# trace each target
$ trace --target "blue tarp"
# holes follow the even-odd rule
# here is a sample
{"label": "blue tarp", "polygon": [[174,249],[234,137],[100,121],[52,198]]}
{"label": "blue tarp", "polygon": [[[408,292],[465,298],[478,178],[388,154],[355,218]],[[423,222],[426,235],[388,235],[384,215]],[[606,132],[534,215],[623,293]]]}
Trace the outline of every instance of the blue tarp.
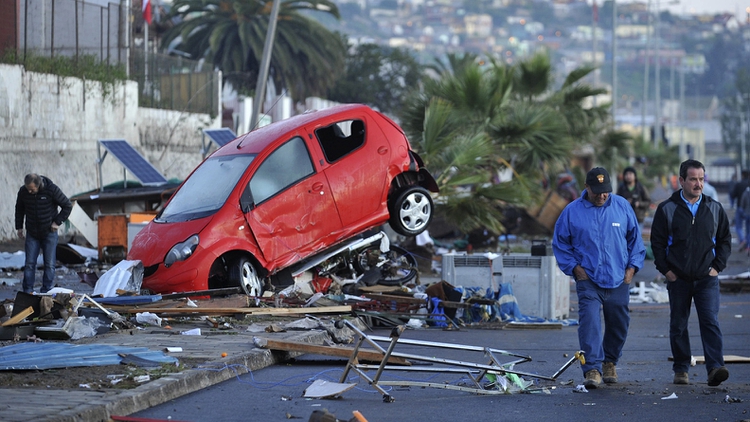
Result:
{"label": "blue tarp", "polygon": [[136,356],[140,358],[160,363],[177,363],[177,359],[160,351],[152,351],[147,348],[110,345],[98,345],[94,344],[82,345],[75,345],[67,343],[48,343],[18,343],[0,348],[0,370],[39,370],[57,368],[115,365],[120,364],[123,358],[119,354]]}
{"label": "blue tarp", "polygon": [[463,297],[465,299],[478,296],[496,301],[494,305],[474,305],[469,310],[465,311],[464,318],[474,322],[493,320],[498,319],[505,322],[515,321],[518,322],[534,322],[543,323],[558,322],[565,326],[578,324],[578,320],[572,319],[558,320],[526,315],[521,312],[519,308],[510,283],[500,283],[500,290],[496,292],[488,288],[484,291],[478,287],[474,287],[464,288]]}

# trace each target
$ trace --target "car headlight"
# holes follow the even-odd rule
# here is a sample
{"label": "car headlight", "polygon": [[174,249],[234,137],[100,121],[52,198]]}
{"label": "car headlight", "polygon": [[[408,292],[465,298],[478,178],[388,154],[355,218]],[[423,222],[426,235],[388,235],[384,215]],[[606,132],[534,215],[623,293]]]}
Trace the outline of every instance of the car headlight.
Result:
{"label": "car headlight", "polygon": [[177,261],[184,261],[192,255],[199,243],[199,237],[197,234],[192,236],[185,241],[177,244],[171,248],[164,260],[165,267],[169,267]]}

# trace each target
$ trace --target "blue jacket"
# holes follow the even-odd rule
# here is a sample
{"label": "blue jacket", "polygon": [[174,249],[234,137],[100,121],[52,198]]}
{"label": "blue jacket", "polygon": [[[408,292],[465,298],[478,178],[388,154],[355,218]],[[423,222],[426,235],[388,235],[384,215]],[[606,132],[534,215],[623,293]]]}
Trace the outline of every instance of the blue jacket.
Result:
{"label": "blue jacket", "polygon": [[612,193],[603,206],[598,207],[587,200],[588,194],[585,190],[580,197],[566,206],[556,222],[553,239],[553,250],[559,267],[566,275],[574,276],[573,271],[576,265],[581,265],[591,281],[603,288],[616,288],[624,281],[625,271],[629,266],[635,268],[636,272],[642,268],[645,256],[645,250],[635,213],[627,200]]}

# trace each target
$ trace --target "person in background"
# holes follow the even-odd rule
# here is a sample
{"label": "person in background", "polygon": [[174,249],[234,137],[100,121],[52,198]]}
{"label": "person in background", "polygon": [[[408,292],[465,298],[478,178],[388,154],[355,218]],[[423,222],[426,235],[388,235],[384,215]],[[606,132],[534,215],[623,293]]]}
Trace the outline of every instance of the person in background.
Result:
{"label": "person in background", "polygon": [[746,247],[747,240],[745,236],[746,228],[746,216],[740,206],[740,200],[747,187],[750,187],[750,181],[748,178],[748,172],[744,171],[740,174],[742,175],[741,180],[737,182],[729,193],[730,201],[734,201],[737,205],[735,209],[734,222],[735,232],[741,249]]}
{"label": "person in background", "polygon": [[648,191],[638,180],[636,170],[632,167],[626,167],[622,172],[623,180],[618,187],[617,194],[627,200],[632,207],[636,215],[637,220],[640,226],[642,225],[646,214],[652,202]]}
{"label": "person in background", "polygon": [[718,386],[730,376],[724,364],[723,351],[723,339],[718,318],[720,303],[720,292],[718,275],[726,266],[731,250],[731,237],[729,220],[721,204],[702,193],[705,168],[698,160],[687,160],[680,165],[680,181],[682,189],[660,204],[654,216],[650,237],[656,269],[666,277],[669,298],[670,314],[669,334],[673,360],[674,384],[690,384],[689,371],[692,356],[688,328],[688,324],[692,303],[696,308],[709,386]]}
{"label": "person in background", "polygon": [[[25,176],[24,184],[18,191],[15,209],[15,225],[19,238],[25,238],[25,263],[22,287],[24,293],[33,293],[37,262],[40,252],[43,254],[44,269],[41,293],[45,293],[53,287],[58,235],[57,231],[59,227],[68,217],[73,209],[70,201],[52,181],[46,177],[32,173]],[[24,219],[26,232],[24,236]]]}
{"label": "person in background", "polygon": [[719,200],[717,191],[715,187],[710,184],[709,183],[709,179],[708,175],[705,175],[704,180],[703,194],[704,194],[710,197],[716,201],[716,202],[720,202]]}
{"label": "person in background", "polygon": [[736,200],[737,201],[739,201],[739,198],[734,198],[732,195],[734,188],[737,184],[738,183],[737,178],[737,173],[733,174],[732,178],[728,185],[728,189],[730,202],[730,208],[734,209]]}
{"label": "person in background", "polygon": [[[626,340],[630,320],[629,311],[629,286],[635,273],[642,268],[646,253],[635,213],[628,201],[617,195],[611,195],[612,189],[610,177],[605,169],[598,167],[588,171],[582,196],[565,206],[555,225],[553,239],[553,251],[562,272],[575,278],[579,305],[579,324],[578,333],[580,348],[584,352],[585,364],[581,365],[585,377],[584,386],[588,388],[596,388],[603,382],[610,384],[618,382],[616,367]],[[602,309],[604,318],[604,332],[602,336]]]}
{"label": "person in background", "polygon": [[740,242],[739,247],[739,251],[745,251],[748,249],[747,240],[750,239],[750,186],[745,188],[744,193],[739,197],[735,215],[735,219],[743,219],[742,225],[743,223],[744,230],[739,236],[746,240]]}

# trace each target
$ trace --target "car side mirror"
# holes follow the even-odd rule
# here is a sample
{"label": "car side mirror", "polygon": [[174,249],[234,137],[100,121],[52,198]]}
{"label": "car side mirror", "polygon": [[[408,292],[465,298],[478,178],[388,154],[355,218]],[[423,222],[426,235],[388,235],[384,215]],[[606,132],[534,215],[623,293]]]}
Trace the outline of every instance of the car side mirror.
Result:
{"label": "car side mirror", "polygon": [[249,185],[247,185],[242,194],[240,200],[240,206],[243,213],[246,213],[250,211],[254,208],[254,202],[252,198],[252,193],[251,193]]}

